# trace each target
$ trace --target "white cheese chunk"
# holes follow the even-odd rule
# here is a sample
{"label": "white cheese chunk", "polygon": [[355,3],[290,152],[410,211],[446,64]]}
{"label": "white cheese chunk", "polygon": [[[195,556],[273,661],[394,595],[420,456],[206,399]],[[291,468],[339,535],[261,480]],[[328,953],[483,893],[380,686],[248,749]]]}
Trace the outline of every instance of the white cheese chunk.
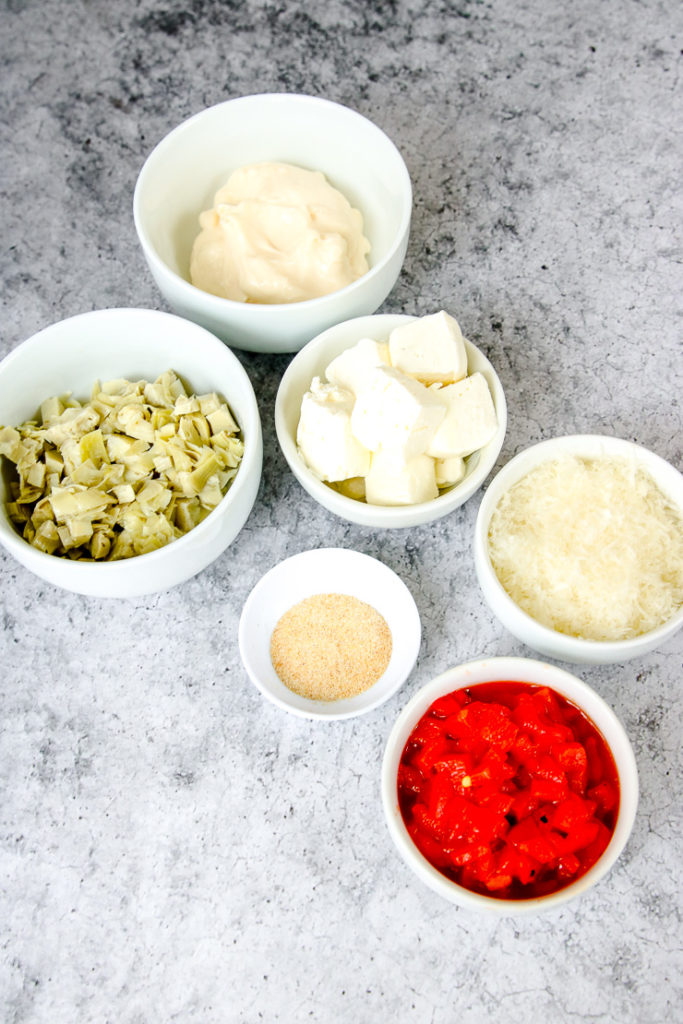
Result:
{"label": "white cheese chunk", "polygon": [[463,380],[442,388],[430,388],[447,406],[447,413],[426,449],[427,454],[436,458],[445,459],[457,456],[464,457],[481,448],[493,438],[497,428],[496,412],[487,382],[483,375],[477,372]]}
{"label": "white cheese chunk", "polygon": [[329,364],[326,370],[326,376],[329,381],[341,387],[347,388],[355,394],[367,383],[369,376],[376,367],[389,364],[389,345],[367,338],[363,338],[352,347],[344,351]]}
{"label": "white cheese chunk", "polygon": [[373,371],[368,381],[358,394],[351,417],[351,428],[355,436],[366,448],[375,451],[381,447],[395,449],[405,460],[424,453],[446,414],[446,406],[440,397],[412,378],[390,367],[379,367]]}
{"label": "white cheese chunk", "polygon": [[436,481],[439,488],[443,488],[453,486],[463,480],[466,474],[466,465],[462,457],[457,456],[448,458],[435,460]]}
{"label": "white cheese chunk", "polygon": [[352,393],[335,385],[322,383],[320,378],[314,378],[310,391],[304,395],[297,432],[297,442],[301,453],[308,466],[324,481],[333,482],[366,475],[370,466],[370,453],[353,435],[351,429],[351,413],[354,402]]}
{"label": "white cheese chunk", "polygon": [[372,454],[370,470],[365,479],[366,501],[370,504],[388,506],[409,505],[431,500],[439,495],[435,477],[435,461],[423,454],[404,460],[396,450],[380,449]]}
{"label": "white cheese chunk", "polygon": [[444,311],[435,314],[423,317],[394,329],[389,336],[389,348],[391,364],[403,372],[426,384],[456,382],[467,375],[467,353],[460,328],[456,320]]}

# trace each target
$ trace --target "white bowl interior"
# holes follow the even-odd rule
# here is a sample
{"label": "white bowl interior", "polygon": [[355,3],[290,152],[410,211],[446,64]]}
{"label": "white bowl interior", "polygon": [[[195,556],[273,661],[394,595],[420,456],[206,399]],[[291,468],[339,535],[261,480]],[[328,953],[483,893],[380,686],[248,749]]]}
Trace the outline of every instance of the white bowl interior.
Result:
{"label": "white bowl interior", "polygon": [[[387,740],[382,768],[382,799],[389,832],[401,856],[422,881],[445,899],[471,909],[502,915],[521,915],[548,910],[575,898],[595,884],[612,866],[626,845],[632,829],[638,804],[638,777],[635,759],[629,740],[618,718],[601,697],[579,678],[556,666],[529,659],[503,657],[472,662],[449,669],[422,688],[409,702],[398,717]],[[412,841],[400,813],[397,791],[397,773],[402,752],[414,727],[436,698],[468,686],[505,679],[548,686],[571,701],[587,714],[609,745],[619,773],[620,789],[620,808],[615,830],[607,848],[597,863],[574,883],[548,896],[523,900],[502,900],[469,891],[444,876],[425,859]]]}
{"label": "white bowl interior", "polygon": [[136,198],[136,216],[150,246],[171,271],[188,281],[191,247],[198,232],[198,213],[212,206],[214,194],[235,169],[255,162],[282,161],[321,171],[363,215],[366,235],[371,243],[370,266],[376,266],[395,245],[410,216],[410,187],[401,155],[386,135],[370,121],[344,106],[313,97],[287,94],[268,94],[245,97],[216,105],[185,121],[161,141],[148,159],[139,180]]}
{"label": "white bowl interior", "polygon": [[666,461],[654,453],[635,443],[606,435],[568,435],[543,441],[521,452],[502,468],[489,485],[479,508],[474,535],[475,566],[482,591],[489,606],[505,627],[519,639],[540,653],[574,663],[603,664],[626,661],[655,649],[683,625],[683,608],[671,619],[656,629],[628,640],[613,642],[586,640],[559,633],[537,622],[515,603],[502,586],[491,564],[488,546],[488,535],[491,516],[504,493],[519,480],[537,466],[566,454],[588,457],[615,456],[634,460],[650,474],[661,491],[683,512],[683,476]]}
{"label": "white bowl interior", "polygon": [[380,527],[409,527],[437,519],[458,507],[476,492],[491,471],[503,444],[507,422],[507,409],[502,385],[491,363],[472,343],[466,341],[469,373],[481,372],[486,379],[491,392],[498,421],[496,433],[489,443],[466,460],[467,472],[465,479],[453,487],[446,489],[434,500],[411,506],[395,507],[373,506],[344,496],[321,481],[308,467],[298,451],[296,437],[302,400],[314,376],[321,376],[334,357],[364,337],[385,341],[396,326],[416,318],[412,316],[385,314],[352,319],[330,328],[314,339],[295,356],[283,376],[276,398],[275,417],[277,436],[284,455],[292,471],[307,492],[326,508],[341,517],[361,525]]}
{"label": "white bowl interior", "polygon": [[196,325],[166,313],[141,309],[111,309],[82,314],[49,326],[13,350],[0,365],[0,422],[15,426],[36,414],[43,399],[68,392],[78,399],[88,398],[94,382],[119,377],[152,380],[171,367],[195,393],[217,391],[226,398],[242,430],[246,450],[239,471],[224,500],[207,518],[185,536],[156,551],[119,562],[96,563],[76,562],[35,550],[18,535],[6,513],[7,474],[0,481],[0,541],[24,565],[52,583],[78,592],[101,596],[130,596],[166,588],[200,571],[233,539],[251,510],[260,479],[262,455],[261,430],[257,404],[249,378],[238,360],[220,341]]}
{"label": "white bowl interior", "polygon": [[[416,605],[407,587],[394,572],[381,562],[369,556],[347,549],[316,549],[293,556],[281,562],[262,577],[245,602],[239,625],[239,644],[242,660],[249,677],[265,697],[281,708],[303,717],[332,720],[352,717],[373,710],[395,693],[411,672],[418,655],[421,637],[421,625]],[[385,619],[392,633],[392,651],[389,665],[380,679],[370,688],[357,696],[336,701],[315,701],[299,696],[284,685],[273,668],[270,656],[271,635],[281,616],[290,608],[307,597],[324,593],[350,594],[373,606]]]}

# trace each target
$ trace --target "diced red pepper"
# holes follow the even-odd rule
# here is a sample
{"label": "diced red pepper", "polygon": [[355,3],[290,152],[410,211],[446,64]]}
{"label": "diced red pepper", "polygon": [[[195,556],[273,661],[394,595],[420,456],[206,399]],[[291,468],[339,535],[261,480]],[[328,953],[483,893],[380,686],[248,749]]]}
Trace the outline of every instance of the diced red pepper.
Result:
{"label": "diced red pepper", "polygon": [[614,786],[608,782],[604,781],[589,789],[587,795],[590,799],[596,802],[603,812],[610,812],[618,805],[618,794]]}
{"label": "diced red pepper", "polygon": [[557,805],[554,809],[550,820],[553,827],[559,831],[570,832],[572,828],[592,818],[597,805],[594,800],[585,800],[576,794],[570,793],[568,797]]}
{"label": "diced red pepper", "polygon": [[465,887],[501,898],[523,898],[548,894],[580,877],[597,861],[610,841],[619,805],[618,775],[607,745],[592,724],[574,705],[549,689],[513,682],[484,684],[441,697],[418,723],[404,749],[397,780],[399,806],[413,841],[435,867]]}

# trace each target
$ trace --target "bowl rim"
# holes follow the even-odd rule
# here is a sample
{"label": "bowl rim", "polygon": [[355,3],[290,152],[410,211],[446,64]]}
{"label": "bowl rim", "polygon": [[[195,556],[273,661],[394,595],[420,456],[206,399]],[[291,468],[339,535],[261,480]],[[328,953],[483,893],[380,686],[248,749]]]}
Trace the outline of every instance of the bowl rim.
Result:
{"label": "bowl rim", "polygon": [[[503,587],[492,565],[488,543],[488,528],[494,511],[503,495],[517,482],[538,466],[563,454],[592,455],[613,454],[633,457],[646,470],[652,465],[678,483],[683,493],[683,476],[665,459],[638,443],[607,434],[568,434],[546,439],[521,450],[498,471],[487,488],[478,510],[473,536],[475,567],[481,588],[488,600],[487,591],[493,591],[494,599],[504,608],[504,617],[515,625],[514,636],[530,636],[547,649],[554,648],[559,653],[580,652],[583,657],[618,660],[639,654],[644,646],[650,648],[667,639],[683,625],[683,607],[668,620],[646,633],[620,641],[602,641],[571,636],[553,629],[536,620],[518,605]],[[667,495],[675,502],[672,491],[666,490]],[[658,488],[664,490],[651,473]],[[500,619],[508,629],[507,621]]]}
{"label": "bowl rim", "polygon": [[[251,590],[243,606],[238,627],[238,647],[244,669],[249,679],[265,698],[280,709],[301,718],[319,721],[340,721],[358,717],[375,710],[395,695],[404,684],[413,670],[421,647],[422,627],[418,608],[410,589],[397,573],[378,558],[353,548],[321,547],[303,551],[281,560],[264,573]],[[386,585],[398,593],[405,612],[403,637],[408,637],[408,659],[402,663],[402,671],[396,673],[396,682],[385,692],[370,698],[372,690],[382,679],[357,696],[368,701],[360,708],[334,711],[334,702],[319,702],[308,700],[300,707],[278,696],[262,681],[252,658],[247,633],[250,622],[257,618],[259,601],[278,576],[301,566],[321,559],[334,563],[348,562],[357,564],[359,574],[370,565],[372,572],[384,578]],[[327,591],[334,592],[334,576]],[[327,710],[319,710],[322,703],[326,704]],[[310,596],[321,591],[315,589]]]}
{"label": "bowl rim", "polygon": [[[105,318],[127,319],[132,315],[151,320],[172,320],[187,327],[194,334],[201,332],[202,343],[215,350],[216,358],[225,358],[245,386],[251,413],[251,424],[247,443],[243,423],[238,423],[245,442],[245,451],[237,474],[221,501],[196,527],[162,547],[132,558],[113,561],[96,561],[62,560],[69,573],[92,574],[103,569],[113,578],[126,575],[134,567],[144,566],[152,570],[156,562],[168,558],[169,551],[180,552],[203,537],[226,512],[228,499],[249,487],[250,469],[257,468],[261,458],[261,427],[259,410],[252,384],[246,371],[233,352],[208,330],[193,322],[169,312],[141,307],[107,307],[73,315],[47,325],[14,347],[0,362],[0,375],[9,366],[31,354],[32,349],[41,347],[45,336],[69,323],[101,320]],[[3,503],[0,515],[0,543],[16,558],[18,552],[36,560],[35,565],[54,566],[57,556],[48,554],[33,547],[17,533],[8,517]]]}
{"label": "bowl rim", "polygon": [[[399,714],[387,737],[381,769],[380,787],[385,819],[391,838],[404,861],[427,886],[449,901],[466,908],[504,916],[517,916],[547,911],[575,899],[595,884],[611,869],[628,842],[635,820],[639,797],[639,785],[636,759],[628,736],[617,715],[602,697],[579,677],[558,666],[535,659],[503,656],[479,659],[453,666],[431,680],[415,693]],[[598,861],[574,883],[546,896],[519,900],[504,900],[469,891],[440,873],[421,853],[411,839],[400,814],[396,787],[398,764],[406,741],[416,723],[438,697],[466,686],[474,687],[485,682],[507,679],[549,686],[577,705],[591,720],[609,745],[618,772],[620,787],[620,810],[610,842]],[[527,678],[529,674],[538,676],[536,680]],[[605,734],[606,730],[613,736],[611,741]],[[615,750],[615,739],[620,745]]]}
{"label": "bowl rim", "polygon": [[474,470],[459,483],[429,501],[403,506],[389,506],[371,505],[346,496],[328,486],[313,473],[299,454],[296,442],[288,430],[285,419],[285,395],[298,375],[300,364],[318,350],[324,348],[331,335],[358,324],[358,340],[373,333],[365,334],[363,329],[373,324],[380,328],[386,327],[386,336],[394,327],[422,318],[416,315],[384,313],[352,318],[336,324],[317,335],[295,354],[281,378],[275,401],[275,421],[276,433],[281,450],[294,476],[319,504],[343,519],[375,528],[406,528],[440,519],[466,502],[482,485],[492,471],[503,445],[507,427],[507,404],[503,387],[495,369],[483,351],[464,337],[469,362],[473,356],[483,362],[483,368],[493,381],[492,395],[498,420],[496,434],[486,447],[491,446],[491,456],[485,463],[480,459]]}
{"label": "bowl rim", "polygon": [[[133,198],[133,218],[139,241],[148,260],[159,273],[172,279],[181,296],[187,301],[198,299],[204,303],[207,314],[218,316],[248,308],[254,318],[272,317],[293,309],[313,312],[324,309],[325,304],[334,297],[352,296],[383,273],[406,237],[410,227],[413,199],[411,178],[401,152],[385,131],[367,117],[350,107],[325,98],[302,93],[270,92],[238,96],[204,108],[187,118],[162,137],[145,159],[136,181]],[[401,181],[402,210],[399,225],[390,247],[380,261],[372,265],[367,272],[346,286],[322,296],[291,303],[249,304],[213,295],[197,287],[170,267],[159,255],[148,234],[142,207],[142,193],[153,162],[160,157],[168,144],[193,127],[198,121],[222,108],[237,104],[254,104],[263,100],[280,104],[294,102],[306,105],[343,111],[343,116],[364,121],[380,136],[396,160],[396,178]]]}

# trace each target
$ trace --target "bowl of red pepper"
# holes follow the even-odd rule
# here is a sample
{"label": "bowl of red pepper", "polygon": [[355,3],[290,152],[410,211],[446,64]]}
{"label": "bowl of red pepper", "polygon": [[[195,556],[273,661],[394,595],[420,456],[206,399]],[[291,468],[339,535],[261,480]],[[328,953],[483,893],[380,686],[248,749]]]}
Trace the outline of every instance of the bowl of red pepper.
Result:
{"label": "bowl of red pepper", "polygon": [[626,845],[633,826],[638,802],[638,774],[630,741],[614,712],[585,682],[557,666],[525,658],[491,658],[453,667],[429,683],[412,698],[397,720],[388,739],[382,767],[382,798],[389,831],[402,857],[424,883],[445,898],[464,907],[510,915],[544,911],[582,895],[609,871]]}

